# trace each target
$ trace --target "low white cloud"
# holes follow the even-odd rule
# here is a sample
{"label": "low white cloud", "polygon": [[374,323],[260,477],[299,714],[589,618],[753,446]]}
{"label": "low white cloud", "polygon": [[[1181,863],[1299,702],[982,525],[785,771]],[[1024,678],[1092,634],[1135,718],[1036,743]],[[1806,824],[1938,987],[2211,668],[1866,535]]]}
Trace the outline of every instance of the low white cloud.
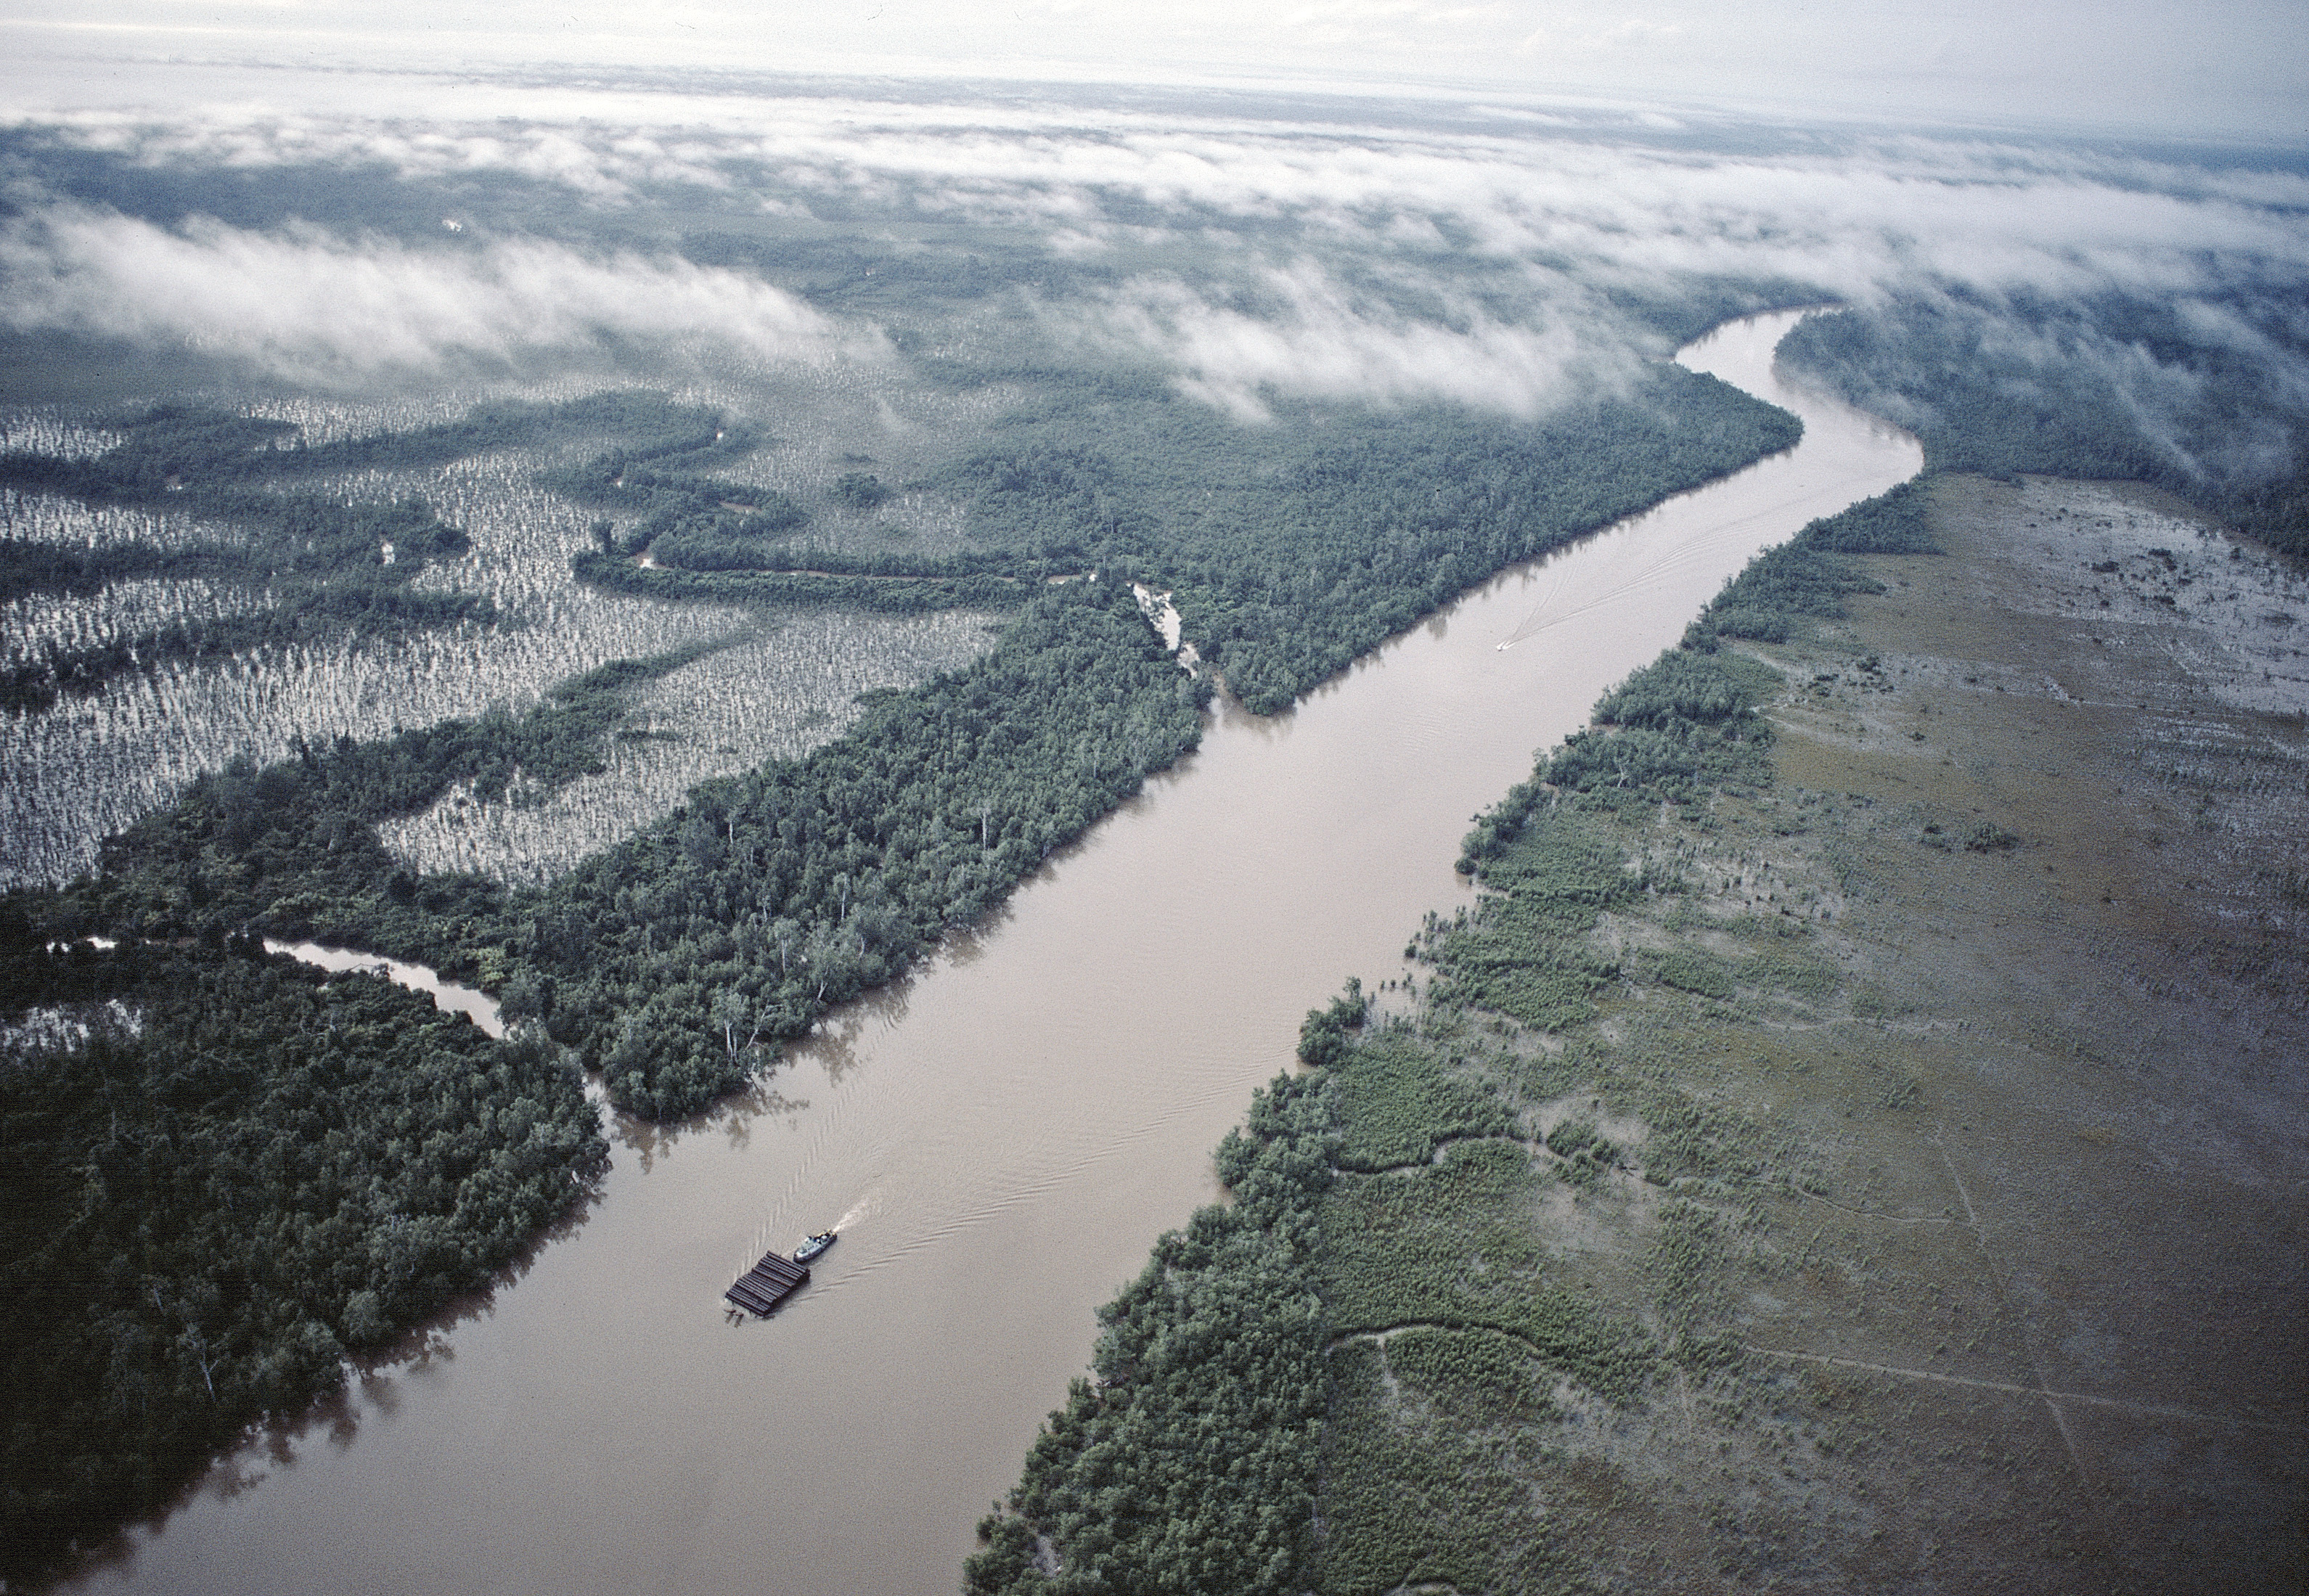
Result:
{"label": "low white cloud", "polygon": [[[622,87],[466,82],[394,118],[225,108],[171,120],[80,113],[25,131],[163,170],[378,168],[456,192],[472,177],[507,177],[553,185],[588,206],[714,205],[904,246],[982,228],[1082,273],[1131,272],[1130,285],[1074,300],[1044,295],[1051,321],[1169,364],[1184,389],[1246,418],[1288,394],[1397,402],[1447,398],[1522,416],[1547,409],[1573,380],[1601,380],[1650,339],[1613,304],[1669,300],[1696,282],[1760,282],[1862,305],[1941,297],[1961,307],[2118,294],[2169,303],[2227,357],[2264,369],[2270,394],[2299,395],[2301,328],[2275,336],[2222,308],[2232,295],[2296,304],[2309,276],[2309,180],[2282,161],[2190,163],[2084,144],[1739,127],[1697,114],[1655,132],[1623,109],[1517,116],[1498,108],[1049,96],[921,97],[637,78]],[[781,359],[843,346],[853,336],[757,280],[664,260],[600,259],[533,243],[427,253],[293,231],[258,236],[50,211],[4,234],[8,320],[109,327],[141,315],[157,331],[260,349],[278,367],[409,358],[604,336],[722,339]],[[1310,25],[1382,24],[1449,7],[1451,0],[1312,0],[1293,13]],[[2184,403],[2187,384],[2159,362],[2110,351],[2099,364],[2151,412]]]}
{"label": "low white cloud", "polygon": [[625,204],[662,185],[706,187],[782,214],[824,201],[931,212],[960,223],[1042,228],[1071,247],[1154,210],[1197,227],[1189,210],[1246,226],[1277,220],[1388,246],[1447,225],[1469,250],[1508,260],[1542,256],[1610,270],[1800,276],[1851,297],[1931,274],[1990,289],[2135,285],[2176,290],[2258,262],[2296,273],[2309,264],[2309,180],[2280,165],[2199,168],[2074,147],[1962,139],[1773,138],[1741,154],[1711,148],[1689,127],[1653,140],[1621,116],[1501,132],[1496,115],[1447,126],[1416,119],[1359,124],[1051,101],[875,100],[836,94],[724,94],[490,91],[506,115],[479,123],[466,111],[426,123],[223,109],[165,124],[93,113],[45,125],[48,134],[155,167],[378,166],[419,182],[503,174],[552,184],[594,203]]}
{"label": "low white cloud", "polygon": [[1503,322],[1476,312],[1440,320],[1411,316],[1352,292],[1312,263],[1300,262],[1260,273],[1263,305],[1255,312],[1217,303],[1172,280],[1138,280],[1076,323],[1077,334],[1117,341],[1174,367],[1179,389],[1248,423],[1269,419],[1273,401],[1286,397],[1388,405],[1446,401],[1532,419],[1578,396],[1592,397],[1619,386],[1629,359],[1551,312],[1532,324]]}
{"label": "low white cloud", "polygon": [[303,381],[425,371],[459,361],[500,361],[614,341],[665,349],[732,351],[769,362],[814,362],[876,354],[879,336],[838,324],[790,295],[756,279],[671,257],[591,256],[556,244],[523,239],[425,250],[376,238],[349,238],[306,226],[260,233],[196,217],[177,228],[61,203],[30,211],[0,228],[0,321],[20,331],[55,330],[194,348]]}

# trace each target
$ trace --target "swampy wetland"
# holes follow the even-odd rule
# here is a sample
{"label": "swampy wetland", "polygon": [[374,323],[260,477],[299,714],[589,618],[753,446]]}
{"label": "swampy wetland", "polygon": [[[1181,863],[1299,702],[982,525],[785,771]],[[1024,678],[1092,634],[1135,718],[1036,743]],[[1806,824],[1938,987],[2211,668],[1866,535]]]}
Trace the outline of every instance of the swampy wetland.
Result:
{"label": "swampy wetland", "polygon": [[[1497,906],[1428,931],[1417,990],[1344,1074],[1345,1135],[1387,1144],[1325,1201],[1360,1211],[1388,1179],[1446,1185],[1478,1149],[1516,1150],[1489,1178],[1493,1205],[1388,1202],[1417,1248],[1466,1260],[1463,1272],[1377,1300],[1351,1325],[1361,1426],[1335,1442],[1327,1560],[1340,1591],[1443,1579],[1460,1588],[1662,1588],[2272,1589],[2298,1574],[2301,1477],[2299,1062],[2308,1043],[2297,887],[2287,873],[2309,791],[2301,636],[2263,617],[2304,589],[2301,574],[2154,494],[2091,483],[1939,480],[1926,520],[1938,552],[1857,559],[1872,585],[1797,641],[1741,650],[1779,673],[1761,694],[1769,768],[1751,788],[1622,796],[1572,776],[1482,872],[1508,906],[1555,891],[1581,850],[1617,850],[1651,879],[1587,918],[1586,941],[1514,961],[1593,972],[1583,1022],[1536,1038],[1514,989],[1485,978],[1516,918]],[[1333,1221],[1334,1312],[1403,1259]],[[1579,1337],[1503,1310],[1495,1277],[1504,1269],[1596,1316]],[[1649,1376],[1648,1402],[1624,1402],[1579,1363],[1616,1337]],[[2213,584],[2195,614],[2158,604],[2158,582]],[[1433,1525],[1400,1510],[1405,1481],[1427,1488]]]}
{"label": "swampy wetland", "polygon": [[[1715,169],[1617,126],[1526,149],[1440,112],[1338,127],[1278,107],[1104,108],[1097,179],[1052,179],[1044,113],[960,99],[947,112],[1024,164],[956,215],[942,142],[902,104],[781,92],[777,152],[688,131],[645,169],[605,133],[533,134],[623,188],[578,203],[523,156],[491,193],[413,158],[391,176],[287,138],[276,194],[146,129],[20,128],[13,158],[63,195],[13,224],[39,248],[334,272],[355,211],[407,216],[360,245],[429,293],[489,297],[533,267],[693,317],[686,344],[619,310],[516,351],[428,345],[429,377],[383,376],[324,326],[272,326],[168,390],[84,316],[19,332],[5,446],[10,1206],[11,1583],[182,1590],[709,1588],[742,1576],[856,1591],[1898,1588],[2259,1588],[2300,1566],[2299,1255],[2304,600],[2280,318],[2255,279],[2213,285],[2187,316],[2143,298],[1991,305],[1943,286],[1807,316],[1830,292],[1761,254],[1739,272],[1630,278],[1602,227],[1569,266],[1412,214],[1438,170],[1485,184],[1573,157]],[[766,1323],[724,1314],[720,1290],[765,1249],[831,1223],[844,1238],[809,1289]],[[489,993],[501,1038],[365,972],[387,955]],[[2156,417],[2088,352],[2129,341],[2192,365]],[[1270,161],[1260,192],[1163,187],[1214,138]],[[1328,207],[1344,168],[1368,185],[1351,227]],[[2198,349],[2217,315],[2276,341]],[[2008,362],[1987,387],[1934,377],[1971,358]],[[331,943],[326,970],[265,950]]]}

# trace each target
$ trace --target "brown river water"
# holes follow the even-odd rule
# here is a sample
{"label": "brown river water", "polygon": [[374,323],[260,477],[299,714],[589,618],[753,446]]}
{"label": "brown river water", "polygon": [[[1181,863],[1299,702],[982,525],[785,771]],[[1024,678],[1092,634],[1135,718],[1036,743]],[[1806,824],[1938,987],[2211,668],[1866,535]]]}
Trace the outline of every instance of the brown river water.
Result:
{"label": "brown river water", "polygon": [[[1400,973],[1403,942],[1424,914],[1467,901],[1451,866],[1471,817],[1528,773],[1534,751],[1580,725],[1602,688],[1656,655],[1753,553],[1920,469],[1915,440],[1869,417],[1777,382],[1771,353],[1794,312],[1725,325],[1678,357],[1803,417],[1801,445],[1484,585],[1272,720],[1221,706],[1199,750],[1021,887],[999,919],[910,979],[849,1010],[737,1109],[670,1133],[620,1123],[601,1202],[521,1271],[302,1428],[252,1442],[78,1588],[177,1593],[790,1592],[952,1592],[978,1516],[1013,1482],[1040,1421],[1088,1361],[1095,1307],[1142,1266],[1152,1240],[1217,1195],[1207,1155],[1261,1083],[1289,1065],[1301,1017],[1355,974],[1371,986]],[[760,1253],[833,1224],[842,1234],[807,1289],[768,1321],[731,1320],[721,1293]]]}

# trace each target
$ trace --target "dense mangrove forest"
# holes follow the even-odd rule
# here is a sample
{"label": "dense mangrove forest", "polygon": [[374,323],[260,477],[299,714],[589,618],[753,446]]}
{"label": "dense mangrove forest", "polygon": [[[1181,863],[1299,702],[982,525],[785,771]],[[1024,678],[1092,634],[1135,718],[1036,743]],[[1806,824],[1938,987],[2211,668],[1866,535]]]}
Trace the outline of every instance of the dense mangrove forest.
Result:
{"label": "dense mangrove forest", "polygon": [[[1914,298],[1804,324],[1788,341],[1787,358],[1827,379],[1855,402],[1915,429],[1934,470],[2004,477],[2023,472],[2148,482],[2203,505],[2248,534],[2296,556],[2309,556],[2309,456],[2289,419],[2298,410],[2275,375],[2250,351],[2295,340],[2274,300],[2235,288],[2203,309],[2116,291],[2078,299],[2033,291],[1997,301],[1972,293]],[[2159,370],[2176,398],[2172,413],[2150,418],[2126,392],[2125,369],[2146,363]],[[2238,337],[2207,339],[2202,329],[2215,320],[2235,325]]]}
{"label": "dense mangrove forest", "polygon": [[505,1043],[373,974],[327,975],[243,938],[217,935],[184,945],[53,946],[15,918],[0,928],[0,979],[19,1011],[8,1035],[0,1134],[8,1164],[4,1229],[11,1279],[1,1350],[11,1398],[0,1492],[0,1572],[13,1583],[48,1571],[66,1550],[161,1504],[261,1415],[294,1413],[338,1380],[344,1359],[382,1351],[403,1327],[513,1264],[545,1226],[579,1205],[605,1153],[595,1110],[558,1048],[533,1030]]}

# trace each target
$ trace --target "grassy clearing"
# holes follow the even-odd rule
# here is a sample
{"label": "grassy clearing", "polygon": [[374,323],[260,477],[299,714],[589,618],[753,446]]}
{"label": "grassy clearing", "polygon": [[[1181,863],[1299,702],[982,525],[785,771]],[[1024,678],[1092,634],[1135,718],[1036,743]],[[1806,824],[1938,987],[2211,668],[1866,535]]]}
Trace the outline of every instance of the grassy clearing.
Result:
{"label": "grassy clearing", "polygon": [[[1595,718],[1471,832],[1460,866],[1486,889],[1474,911],[1424,925],[1409,949],[1431,971],[1418,1016],[1383,1018],[1337,1058],[1342,1169],[1388,1171],[1341,1177],[1323,1203],[1322,1292],[1336,1334],[1321,1516],[1324,1589],[1345,1593],[1444,1584],[1461,1591],[1591,1588],[1609,1576],[1595,1540],[1622,1500],[1620,1457],[1602,1434],[1656,1431],[1667,1411],[1745,1414],[1756,1400],[1735,1323],[1743,1269],[1775,1247],[1765,1200],[1804,1183],[1774,1137],[1720,1091],[1712,1066],[1752,1037],[1847,1008],[1835,969],[1804,946],[1809,923],[1777,912],[1794,861],[1767,861],[1759,842],[1804,829],[1772,796],[1771,732],[1760,712],[1784,682],[1777,669],[1723,648],[1725,637],[1790,634],[1795,617],[1832,614],[1844,594],[1871,588],[1829,544],[1734,582],[1690,643],[1606,694]],[[1460,1142],[1486,1122],[1521,1126],[1524,1136]]]}
{"label": "grassy clearing", "polygon": [[1331,1356],[1333,1422],[1325,1443],[1326,1513],[1338,1515],[1327,1527],[1320,1588],[1325,1596],[1360,1596],[1407,1587],[1447,1585],[1459,1591],[1539,1588],[1562,1562],[1561,1537],[1531,1524],[1526,1480],[1552,1412],[1540,1370],[1511,1343],[1480,1333],[1411,1330],[1385,1340],[1345,1342]]}
{"label": "grassy clearing", "polygon": [[1448,1063],[1399,1031],[1381,1034],[1358,1051],[1356,1069],[1342,1073],[1340,1083],[1343,1137],[1336,1160],[1342,1169],[1369,1171],[1430,1161],[1440,1143],[1452,1139],[1513,1134],[1515,1121],[1493,1094],[1454,1074]]}
{"label": "grassy clearing", "polygon": [[1435,1167],[1408,1175],[1342,1179],[1324,1208],[1321,1289],[1336,1331],[1345,1333],[1418,1325],[1498,1331],[1522,1342],[1548,1366],[1600,1393],[1624,1398],[1639,1387],[1653,1354],[1639,1331],[1601,1316],[1576,1288],[1554,1277],[1529,1222],[1535,1189],[1547,1177],[1513,1143],[1482,1143],[1453,1146]]}

